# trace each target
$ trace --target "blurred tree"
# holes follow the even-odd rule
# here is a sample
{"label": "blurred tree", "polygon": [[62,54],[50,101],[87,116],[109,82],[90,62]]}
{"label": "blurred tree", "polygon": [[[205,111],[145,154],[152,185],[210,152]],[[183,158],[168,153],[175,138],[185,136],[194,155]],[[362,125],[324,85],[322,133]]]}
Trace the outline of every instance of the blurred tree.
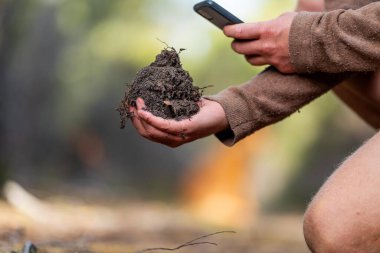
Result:
{"label": "blurred tree", "polygon": [[54,9],[50,6],[39,9],[34,1],[29,1],[25,3],[21,1],[8,1],[6,5],[3,43],[1,59],[3,66],[1,75],[4,91],[4,104],[3,127],[5,135],[4,144],[6,148],[5,157],[12,171],[17,168],[19,179],[29,179],[31,167],[48,158],[55,147],[48,144],[55,141],[54,128],[46,128],[53,116],[50,112],[45,114],[53,101],[54,85],[54,68],[59,50],[61,40],[53,25]]}

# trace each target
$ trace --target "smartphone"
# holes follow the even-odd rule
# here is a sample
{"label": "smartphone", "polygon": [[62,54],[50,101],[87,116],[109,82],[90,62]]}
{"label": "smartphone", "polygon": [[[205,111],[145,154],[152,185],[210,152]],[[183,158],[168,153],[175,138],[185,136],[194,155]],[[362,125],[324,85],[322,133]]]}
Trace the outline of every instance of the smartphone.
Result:
{"label": "smartphone", "polygon": [[199,14],[221,29],[223,29],[224,26],[233,24],[244,23],[241,20],[226,10],[215,2],[210,0],[206,0],[201,2],[194,5],[194,10]]}

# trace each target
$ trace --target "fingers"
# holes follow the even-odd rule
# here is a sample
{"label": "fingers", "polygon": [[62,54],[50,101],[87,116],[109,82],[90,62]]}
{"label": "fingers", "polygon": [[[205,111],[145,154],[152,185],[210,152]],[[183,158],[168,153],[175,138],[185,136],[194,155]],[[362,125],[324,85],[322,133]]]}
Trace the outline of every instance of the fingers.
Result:
{"label": "fingers", "polygon": [[262,43],[259,41],[240,41],[242,40],[236,41],[236,40],[232,42],[231,46],[234,51],[240,54],[247,55],[260,55],[264,53],[263,50]]}
{"label": "fingers", "polygon": [[238,53],[244,55],[249,63],[254,66],[271,65],[277,68],[280,72],[288,74],[296,72],[290,61],[289,46],[288,47],[289,36],[289,32],[292,21],[297,13],[289,13],[283,15],[276,19],[269,21],[258,23],[250,23],[227,26],[224,29],[225,35],[236,39],[232,44],[233,50]]}
{"label": "fingers", "polygon": [[137,98],[136,102],[136,106],[137,110],[144,110],[145,108],[145,103],[143,99],[139,98]]}
{"label": "fingers", "polygon": [[138,116],[144,121],[148,124],[162,131],[169,133],[173,135],[177,135],[178,136],[182,134],[186,134],[188,131],[186,127],[183,125],[184,121],[188,121],[189,120],[184,120],[176,122],[177,121],[171,120],[167,120],[157,117],[153,116],[152,114],[145,111],[138,111]]}
{"label": "fingers", "polygon": [[251,65],[258,66],[268,65],[269,64],[267,59],[261,56],[255,55],[246,55],[245,57],[246,59]]}
{"label": "fingers", "polygon": [[261,23],[241,23],[243,24],[238,24],[226,26],[223,30],[225,35],[228,37],[231,37],[237,39],[258,39],[260,38],[261,30]]}
{"label": "fingers", "polygon": [[234,51],[240,54],[245,55],[247,61],[251,64],[257,66],[268,65],[272,65],[276,66],[281,62],[278,57],[274,57],[276,53],[276,46],[272,43],[260,40],[248,41],[235,41],[231,45]]}
{"label": "fingers", "polygon": [[132,120],[134,125],[140,134],[141,135],[150,140],[164,144],[171,147],[175,147],[218,132],[227,128],[228,124],[224,110],[219,103],[202,99],[200,103],[201,108],[200,112],[195,115],[190,119],[185,119],[180,121],[164,119],[160,117],[157,117],[144,109],[144,101],[140,99],[136,99],[136,107],[132,108],[135,115]]}
{"label": "fingers", "polygon": [[152,126],[147,124],[140,118],[139,117],[137,113],[136,113],[134,117],[132,118],[132,122],[139,134],[145,138],[152,141],[160,143],[166,145],[170,147],[177,147],[187,142],[189,142],[189,139],[184,135],[182,135],[178,136],[167,133],[155,128]]}
{"label": "fingers", "polygon": [[[145,105],[143,99],[137,99],[136,104],[137,108],[130,107],[131,112],[133,113],[132,122],[139,134],[145,138],[150,140],[156,142],[166,145],[170,147],[176,147],[191,141],[190,137],[184,133],[180,131],[175,131],[172,129],[169,130],[171,131],[161,130],[168,126],[163,127],[159,125],[162,129],[155,127],[155,125],[149,122],[157,122],[151,119],[161,119],[158,121],[161,125],[161,121],[166,122],[170,120],[165,120],[161,118],[153,116],[152,114],[144,110]],[[182,127],[177,129],[183,129]]]}
{"label": "fingers", "polygon": [[189,127],[186,125],[191,123],[191,121],[189,120],[183,120],[179,121],[163,119],[164,118],[154,116],[151,113],[144,110],[143,103],[142,99],[138,98],[137,101],[137,113],[138,117],[142,120],[148,125],[150,125],[155,128],[167,133],[177,136],[183,135],[188,133]]}
{"label": "fingers", "polygon": [[258,41],[251,41],[243,42],[239,41],[235,41],[232,43],[232,47],[234,51],[240,54],[245,55],[246,60],[252,65],[257,66],[261,66],[266,65],[271,63],[266,56],[266,52],[261,45],[262,43]]}

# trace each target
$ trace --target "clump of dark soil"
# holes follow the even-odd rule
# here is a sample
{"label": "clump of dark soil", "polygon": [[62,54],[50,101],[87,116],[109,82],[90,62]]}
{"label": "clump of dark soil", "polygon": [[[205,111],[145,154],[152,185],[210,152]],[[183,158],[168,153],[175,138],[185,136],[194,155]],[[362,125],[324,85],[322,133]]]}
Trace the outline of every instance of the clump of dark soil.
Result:
{"label": "clump of dark soil", "polygon": [[200,110],[198,103],[201,99],[202,89],[193,85],[193,80],[189,73],[183,69],[180,61],[179,54],[182,50],[178,52],[173,47],[167,47],[158,54],[154,62],[140,70],[137,74],[131,85],[127,86],[124,99],[122,100],[118,109],[121,120],[121,128],[125,128],[126,120],[134,116],[129,111],[129,107],[136,105],[136,99],[139,97],[143,99],[146,107],[145,109],[154,115],[166,119],[171,119],[180,120],[189,118]]}

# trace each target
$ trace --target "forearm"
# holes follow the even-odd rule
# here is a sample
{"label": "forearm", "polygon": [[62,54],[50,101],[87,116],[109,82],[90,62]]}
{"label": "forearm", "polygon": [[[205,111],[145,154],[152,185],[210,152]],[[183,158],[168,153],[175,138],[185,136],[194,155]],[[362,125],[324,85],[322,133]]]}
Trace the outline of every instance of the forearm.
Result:
{"label": "forearm", "polygon": [[374,71],[380,68],[380,2],[376,2],[355,10],[339,10],[323,13],[318,13],[302,12],[297,15],[294,20],[290,31],[289,46],[291,61],[298,73],[310,73],[317,72],[338,73],[351,71],[358,72]]}
{"label": "forearm", "polygon": [[315,99],[329,90],[345,78],[350,74],[331,75],[327,74],[301,75],[284,75],[280,73],[272,67],[266,70],[248,82],[240,86],[235,87],[231,87],[213,96],[207,98],[221,104],[226,114],[229,125],[229,129],[216,135],[224,144],[231,146],[248,135],[266,126],[277,122],[283,119],[299,109],[306,104]]}

